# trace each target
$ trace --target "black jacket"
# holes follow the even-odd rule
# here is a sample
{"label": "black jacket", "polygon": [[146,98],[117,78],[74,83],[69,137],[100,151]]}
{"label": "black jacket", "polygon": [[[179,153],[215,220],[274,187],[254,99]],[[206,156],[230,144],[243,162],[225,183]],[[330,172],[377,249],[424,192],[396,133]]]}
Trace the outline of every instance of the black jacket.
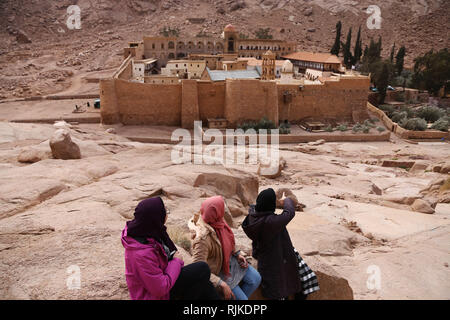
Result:
{"label": "black jacket", "polygon": [[252,241],[253,251],[253,255],[258,261],[258,271],[260,272],[262,279],[261,287],[263,296],[270,299],[278,299],[290,296],[302,290],[298,267],[298,263],[290,237],[285,226],[295,217],[295,209],[294,204],[291,199],[286,198],[284,205],[284,210],[282,214],[278,215],[273,212],[256,212],[254,206],[250,206],[249,213],[242,225],[244,231]]}

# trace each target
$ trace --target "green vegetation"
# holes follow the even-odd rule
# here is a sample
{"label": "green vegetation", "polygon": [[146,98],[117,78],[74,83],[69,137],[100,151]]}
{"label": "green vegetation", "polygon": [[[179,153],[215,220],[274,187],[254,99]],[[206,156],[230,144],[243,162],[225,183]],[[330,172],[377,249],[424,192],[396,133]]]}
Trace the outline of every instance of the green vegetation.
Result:
{"label": "green vegetation", "polygon": [[424,55],[415,59],[414,72],[412,79],[412,83],[415,88],[423,90],[427,90],[435,96],[443,86],[445,92],[448,92],[450,85],[450,53],[447,49],[443,49],[435,53],[432,49]]}
{"label": "green vegetation", "polygon": [[432,106],[424,106],[426,107],[422,107],[417,110],[417,117],[421,118],[431,123],[436,121],[442,117],[445,116],[446,111],[445,110],[438,107]]}
{"label": "green vegetation", "polygon": [[398,124],[402,127],[408,130],[421,131],[425,131],[427,128],[427,123],[424,119],[420,118],[412,118],[410,119],[404,119]]}
{"label": "green vegetation", "polygon": [[340,40],[341,36],[341,32],[342,24],[340,20],[336,25],[336,36],[334,44],[330,52],[332,54],[337,56],[339,55],[341,42]]}
{"label": "green vegetation", "polygon": [[347,125],[345,124],[341,124],[337,126],[336,129],[337,130],[341,131],[342,132],[347,131],[348,129]]}
{"label": "green vegetation", "polygon": [[385,131],[387,130],[383,127],[380,127],[380,126],[376,128],[378,132],[379,131],[380,133]]}
{"label": "green vegetation", "polygon": [[432,124],[431,129],[447,132],[449,129],[449,121],[447,120],[443,117]]}
{"label": "green vegetation", "polygon": [[323,129],[327,132],[333,132],[334,130],[332,126],[330,125],[329,125]]}
{"label": "green vegetation", "polygon": [[258,30],[254,32],[255,35],[257,39],[273,39],[273,35],[271,34],[270,33],[271,29],[269,28],[259,28]]}
{"label": "green vegetation", "polygon": [[279,133],[282,134],[289,134],[291,133],[290,129],[291,125],[287,122],[288,123],[282,123],[279,127]]}
{"label": "green vegetation", "polygon": [[[268,130],[269,134],[271,129],[276,129],[276,125],[265,117],[258,122],[254,121],[245,122],[241,124],[238,128],[244,130],[242,131],[246,131],[249,129],[253,129],[258,132],[260,131],[258,130],[264,129]],[[289,126],[288,128],[290,132],[290,125],[288,124]]]}
{"label": "green vegetation", "polygon": [[353,126],[352,131],[354,133],[361,132],[365,133],[369,133],[371,127],[367,126],[366,123],[362,124],[358,122]]}
{"label": "green vegetation", "polygon": [[[434,106],[427,105],[416,108],[413,108],[405,105],[397,108],[391,105],[380,105],[378,108],[385,112],[385,113],[392,121],[397,123],[402,127],[409,130],[418,130],[422,131],[427,129],[427,123],[432,123],[431,129],[446,131],[449,129],[450,121],[450,114],[444,109]],[[366,121],[364,125],[367,125]]]}

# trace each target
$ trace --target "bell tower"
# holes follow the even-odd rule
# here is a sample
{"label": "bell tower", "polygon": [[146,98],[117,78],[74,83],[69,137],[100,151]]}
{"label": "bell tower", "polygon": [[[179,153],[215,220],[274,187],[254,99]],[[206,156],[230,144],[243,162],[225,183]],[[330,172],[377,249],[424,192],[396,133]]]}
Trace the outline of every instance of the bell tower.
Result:
{"label": "bell tower", "polygon": [[237,45],[238,39],[238,34],[234,26],[230,24],[225,27],[223,35],[224,39],[224,53],[231,53],[233,54],[238,52],[237,47],[238,49],[238,43]]}
{"label": "bell tower", "polygon": [[270,50],[263,54],[262,59],[262,73],[261,80],[275,80],[276,71],[275,64],[275,54],[271,51]]}

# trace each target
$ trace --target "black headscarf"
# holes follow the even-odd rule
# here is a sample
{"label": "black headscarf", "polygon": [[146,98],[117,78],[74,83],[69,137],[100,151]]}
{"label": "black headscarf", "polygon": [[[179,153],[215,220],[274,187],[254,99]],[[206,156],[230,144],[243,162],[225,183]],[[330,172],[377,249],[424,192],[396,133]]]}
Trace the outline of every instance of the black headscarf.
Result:
{"label": "black headscarf", "polygon": [[255,210],[258,212],[274,212],[276,207],[276,196],[275,191],[271,188],[267,189],[266,189],[259,193],[258,197],[257,197]]}
{"label": "black headscarf", "polygon": [[176,247],[167,233],[164,223],[165,222],[166,212],[163,201],[159,196],[141,201],[135,209],[134,219],[128,222],[127,223],[127,235],[134,238],[143,239],[152,238],[161,243],[162,242],[172,251],[177,251]]}

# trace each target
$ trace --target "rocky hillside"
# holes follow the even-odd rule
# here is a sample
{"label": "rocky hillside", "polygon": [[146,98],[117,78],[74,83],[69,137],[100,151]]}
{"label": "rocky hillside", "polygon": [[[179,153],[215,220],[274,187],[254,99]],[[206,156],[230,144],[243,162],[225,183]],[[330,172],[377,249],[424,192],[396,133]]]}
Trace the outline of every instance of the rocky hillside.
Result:
{"label": "rocky hillside", "polygon": [[[334,42],[336,22],[340,20],[343,24],[343,41],[349,27],[353,28],[354,41],[358,27],[362,26],[363,41],[366,45],[371,37],[377,38],[381,35],[383,39],[383,52],[387,57],[393,43],[407,46],[406,64],[410,66],[414,58],[433,48],[437,49],[449,47],[449,38],[445,36],[449,29],[450,2],[445,0],[390,0],[380,1],[364,0],[360,1],[342,0],[172,0],[149,0],[145,1],[131,0],[103,0],[99,1],[77,0],[50,1],[46,0],[5,0],[0,3],[0,74],[0,94],[3,98],[61,91],[71,85],[70,77],[80,71],[89,72],[115,67],[120,63],[122,49],[129,41],[142,39],[142,35],[157,35],[164,26],[180,29],[180,36],[194,36],[200,33],[219,38],[225,24],[231,23],[244,33],[252,37],[256,29],[269,27],[274,37],[297,41],[299,50],[328,51]],[[365,10],[375,2],[380,7],[382,21],[380,30],[369,30],[365,24],[369,16]],[[66,23],[69,16],[66,9],[75,3],[81,10],[81,30],[68,30]]]}

